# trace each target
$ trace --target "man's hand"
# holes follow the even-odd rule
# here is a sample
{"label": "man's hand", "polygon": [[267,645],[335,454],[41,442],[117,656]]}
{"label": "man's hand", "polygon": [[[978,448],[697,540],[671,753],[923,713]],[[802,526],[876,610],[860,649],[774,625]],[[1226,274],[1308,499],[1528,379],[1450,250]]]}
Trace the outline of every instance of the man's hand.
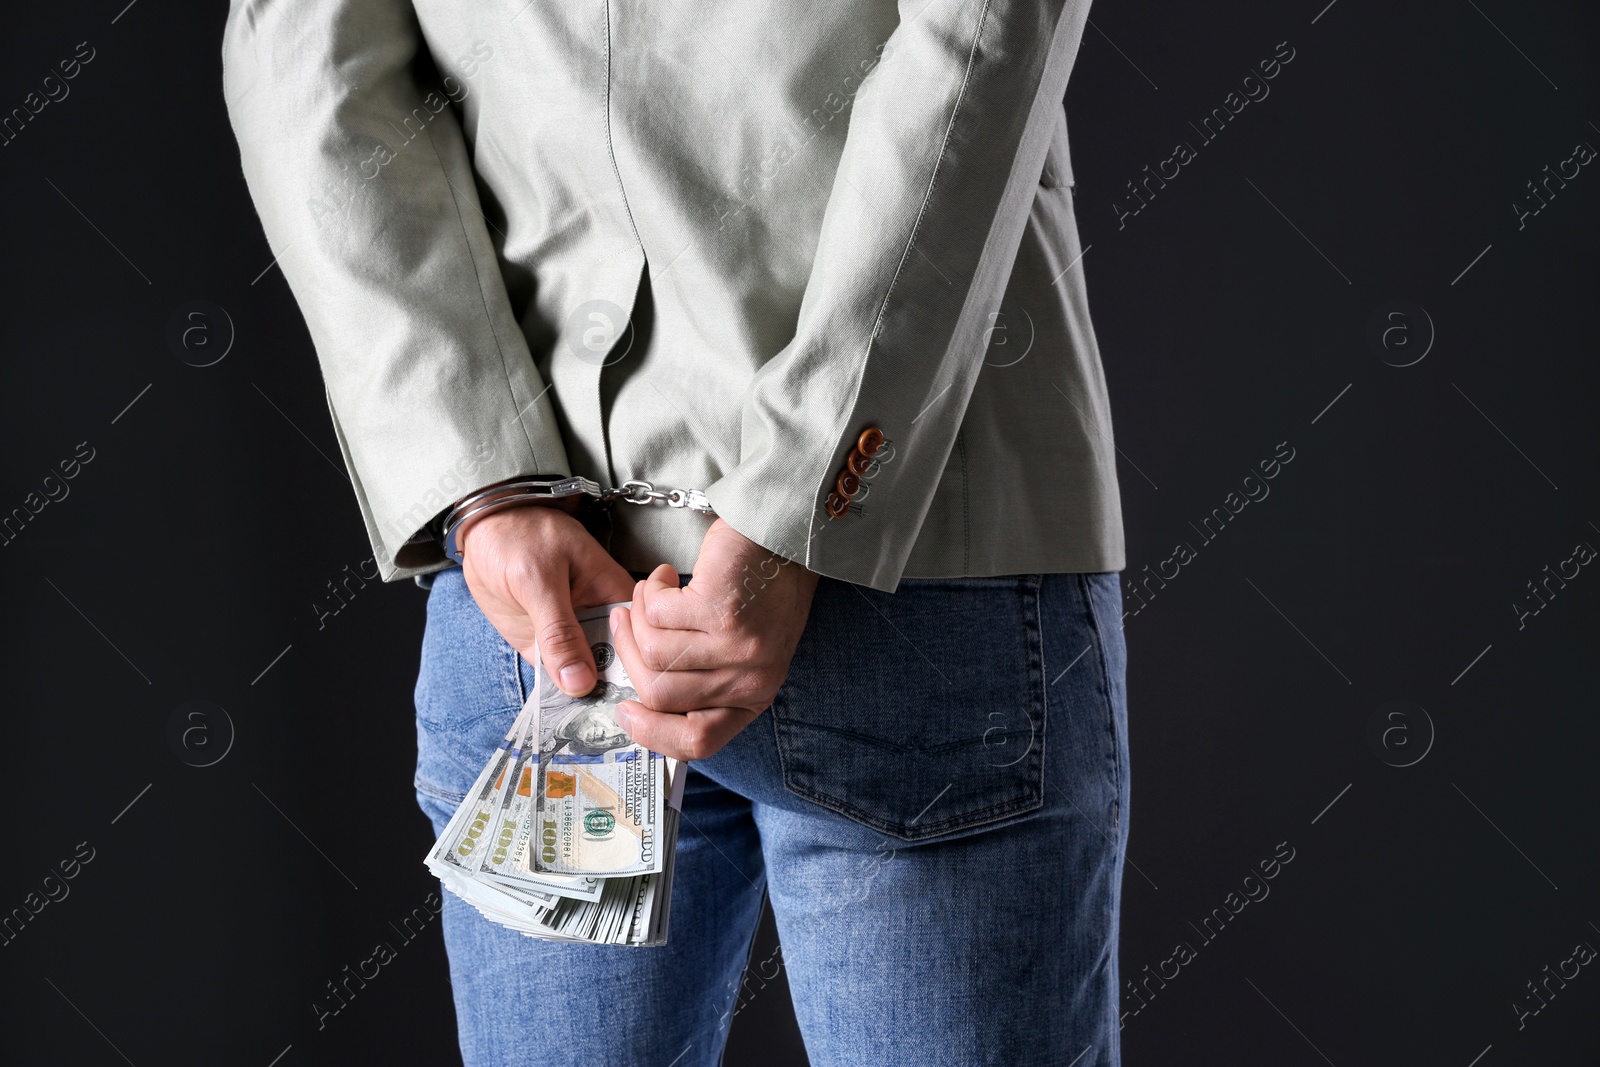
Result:
{"label": "man's hand", "polygon": [[618,718],[636,742],[665,755],[688,760],[708,759],[770,706],[786,675],[807,619],[818,575],[751,542],[719,518],[706,533],[689,584],[680,589],[678,572],[665,563],[634,588],[631,607],[614,609],[610,618],[616,648],[642,701],[624,701],[618,708]]}
{"label": "man's hand", "polygon": [[595,662],[573,609],[629,599],[634,582],[632,578],[571,514],[556,506],[534,505],[504,510],[481,518],[465,529],[461,542],[465,580],[483,614],[512,646],[532,663],[536,644],[547,671],[563,691],[573,696],[590,693],[597,681]]}

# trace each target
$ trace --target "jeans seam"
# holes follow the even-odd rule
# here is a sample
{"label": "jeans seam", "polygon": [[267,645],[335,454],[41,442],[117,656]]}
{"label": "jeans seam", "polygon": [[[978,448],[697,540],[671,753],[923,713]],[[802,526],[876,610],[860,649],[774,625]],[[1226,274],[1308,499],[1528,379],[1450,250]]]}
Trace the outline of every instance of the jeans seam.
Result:
{"label": "jeans seam", "polygon": [[947,833],[977,828],[1012,814],[1034,810],[1042,806],[1043,794],[1006,801],[984,808],[972,810],[938,823],[923,824],[922,833],[909,835],[893,828],[893,824],[829,794],[818,793],[804,786],[791,784],[786,777],[783,785],[795,794],[836,814],[908,842],[923,843]]}
{"label": "jeans seam", "polygon": [[1122,770],[1119,750],[1116,737],[1115,709],[1110,690],[1110,670],[1103,631],[1088,575],[1079,572],[1077,578],[1087,606],[1090,624],[1093,629],[1101,671],[1098,686],[1105,714],[1105,724],[1112,765],[1112,833],[1120,829],[1121,788]]}
{"label": "jeans seam", "polygon": [[507,673],[504,681],[507,693],[514,701],[516,706],[519,710],[527,700],[527,694],[524,690],[519,662],[520,652],[502,639],[502,643],[509,656],[505,663]]}
{"label": "jeans seam", "polygon": [[465,800],[465,794],[458,794],[438,786],[420,776],[414,776],[413,786],[416,791],[431,797],[459,805]]}
{"label": "jeans seam", "polygon": [[801,726],[886,751],[898,753],[916,753],[924,755],[936,755],[969,747],[974,744],[973,739],[963,738],[928,747],[920,746],[913,748],[898,744],[843,728],[786,716],[786,723],[792,726]]}

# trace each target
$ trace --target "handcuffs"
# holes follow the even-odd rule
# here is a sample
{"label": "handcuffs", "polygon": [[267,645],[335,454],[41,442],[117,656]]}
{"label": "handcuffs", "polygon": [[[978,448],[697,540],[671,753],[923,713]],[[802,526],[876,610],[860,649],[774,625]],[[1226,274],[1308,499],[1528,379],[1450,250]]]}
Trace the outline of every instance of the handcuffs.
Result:
{"label": "handcuffs", "polygon": [[622,486],[603,488],[592,479],[575,476],[563,478],[527,478],[510,481],[482,490],[461,500],[445,514],[442,525],[444,553],[458,565],[464,560],[459,544],[463,533],[470,524],[487,515],[512,507],[556,501],[576,497],[605,507],[617,501],[643,506],[658,504],[714,515],[714,511],[704,491],[696,489],[658,490],[650,481],[628,480]]}

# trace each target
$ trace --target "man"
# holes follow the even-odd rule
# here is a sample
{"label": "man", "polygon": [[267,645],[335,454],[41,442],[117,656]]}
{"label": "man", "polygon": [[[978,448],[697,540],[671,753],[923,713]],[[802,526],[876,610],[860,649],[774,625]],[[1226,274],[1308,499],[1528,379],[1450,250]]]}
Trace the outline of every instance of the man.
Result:
{"label": "man", "polygon": [[[419,803],[440,828],[529,691],[533,654],[568,695],[587,694],[598,676],[574,609],[616,602],[612,637],[640,697],[617,705],[618,725],[652,750],[695,761],[684,803],[669,946],[642,952],[538,943],[494,926],[452,897],[444,919],[463,1055],[469,1064],[716,1064],[765,893],[776,914],[797,1016],[814,1064],[1116,1064],[1116,934],[1128,789],[1119,571],[1124,564],[1109,407],[1085,295],[1062,98],[1087,15],[1085,0],[865,0],[824,6],[788,0],[233,0],[224,40],[225,92],[252,197],[317,347],[336,430],[382,575],[431,584],[417,695]],[[612,501],[609,511],[551,492],[563,476]]]}

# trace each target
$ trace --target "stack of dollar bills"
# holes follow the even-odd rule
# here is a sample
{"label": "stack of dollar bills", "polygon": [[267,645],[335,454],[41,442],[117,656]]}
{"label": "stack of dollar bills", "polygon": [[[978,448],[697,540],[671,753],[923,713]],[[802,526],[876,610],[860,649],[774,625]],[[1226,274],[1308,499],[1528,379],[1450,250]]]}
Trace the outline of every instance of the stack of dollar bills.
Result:
{"label": "stack of dollar bills", "polygon": [[561,691],[534,656],[537,685],[513,724],[424,862],[451,892],[472,904],[489,919],[541,939],[652,947],[666,943],[677,826],[687,766],[637,745],[618,724],[613,713],[619,701],[639,698],[609,639],[608,607],[579,610],[578,617],[595,657],[600,681],[586,697],[571,697]]}

